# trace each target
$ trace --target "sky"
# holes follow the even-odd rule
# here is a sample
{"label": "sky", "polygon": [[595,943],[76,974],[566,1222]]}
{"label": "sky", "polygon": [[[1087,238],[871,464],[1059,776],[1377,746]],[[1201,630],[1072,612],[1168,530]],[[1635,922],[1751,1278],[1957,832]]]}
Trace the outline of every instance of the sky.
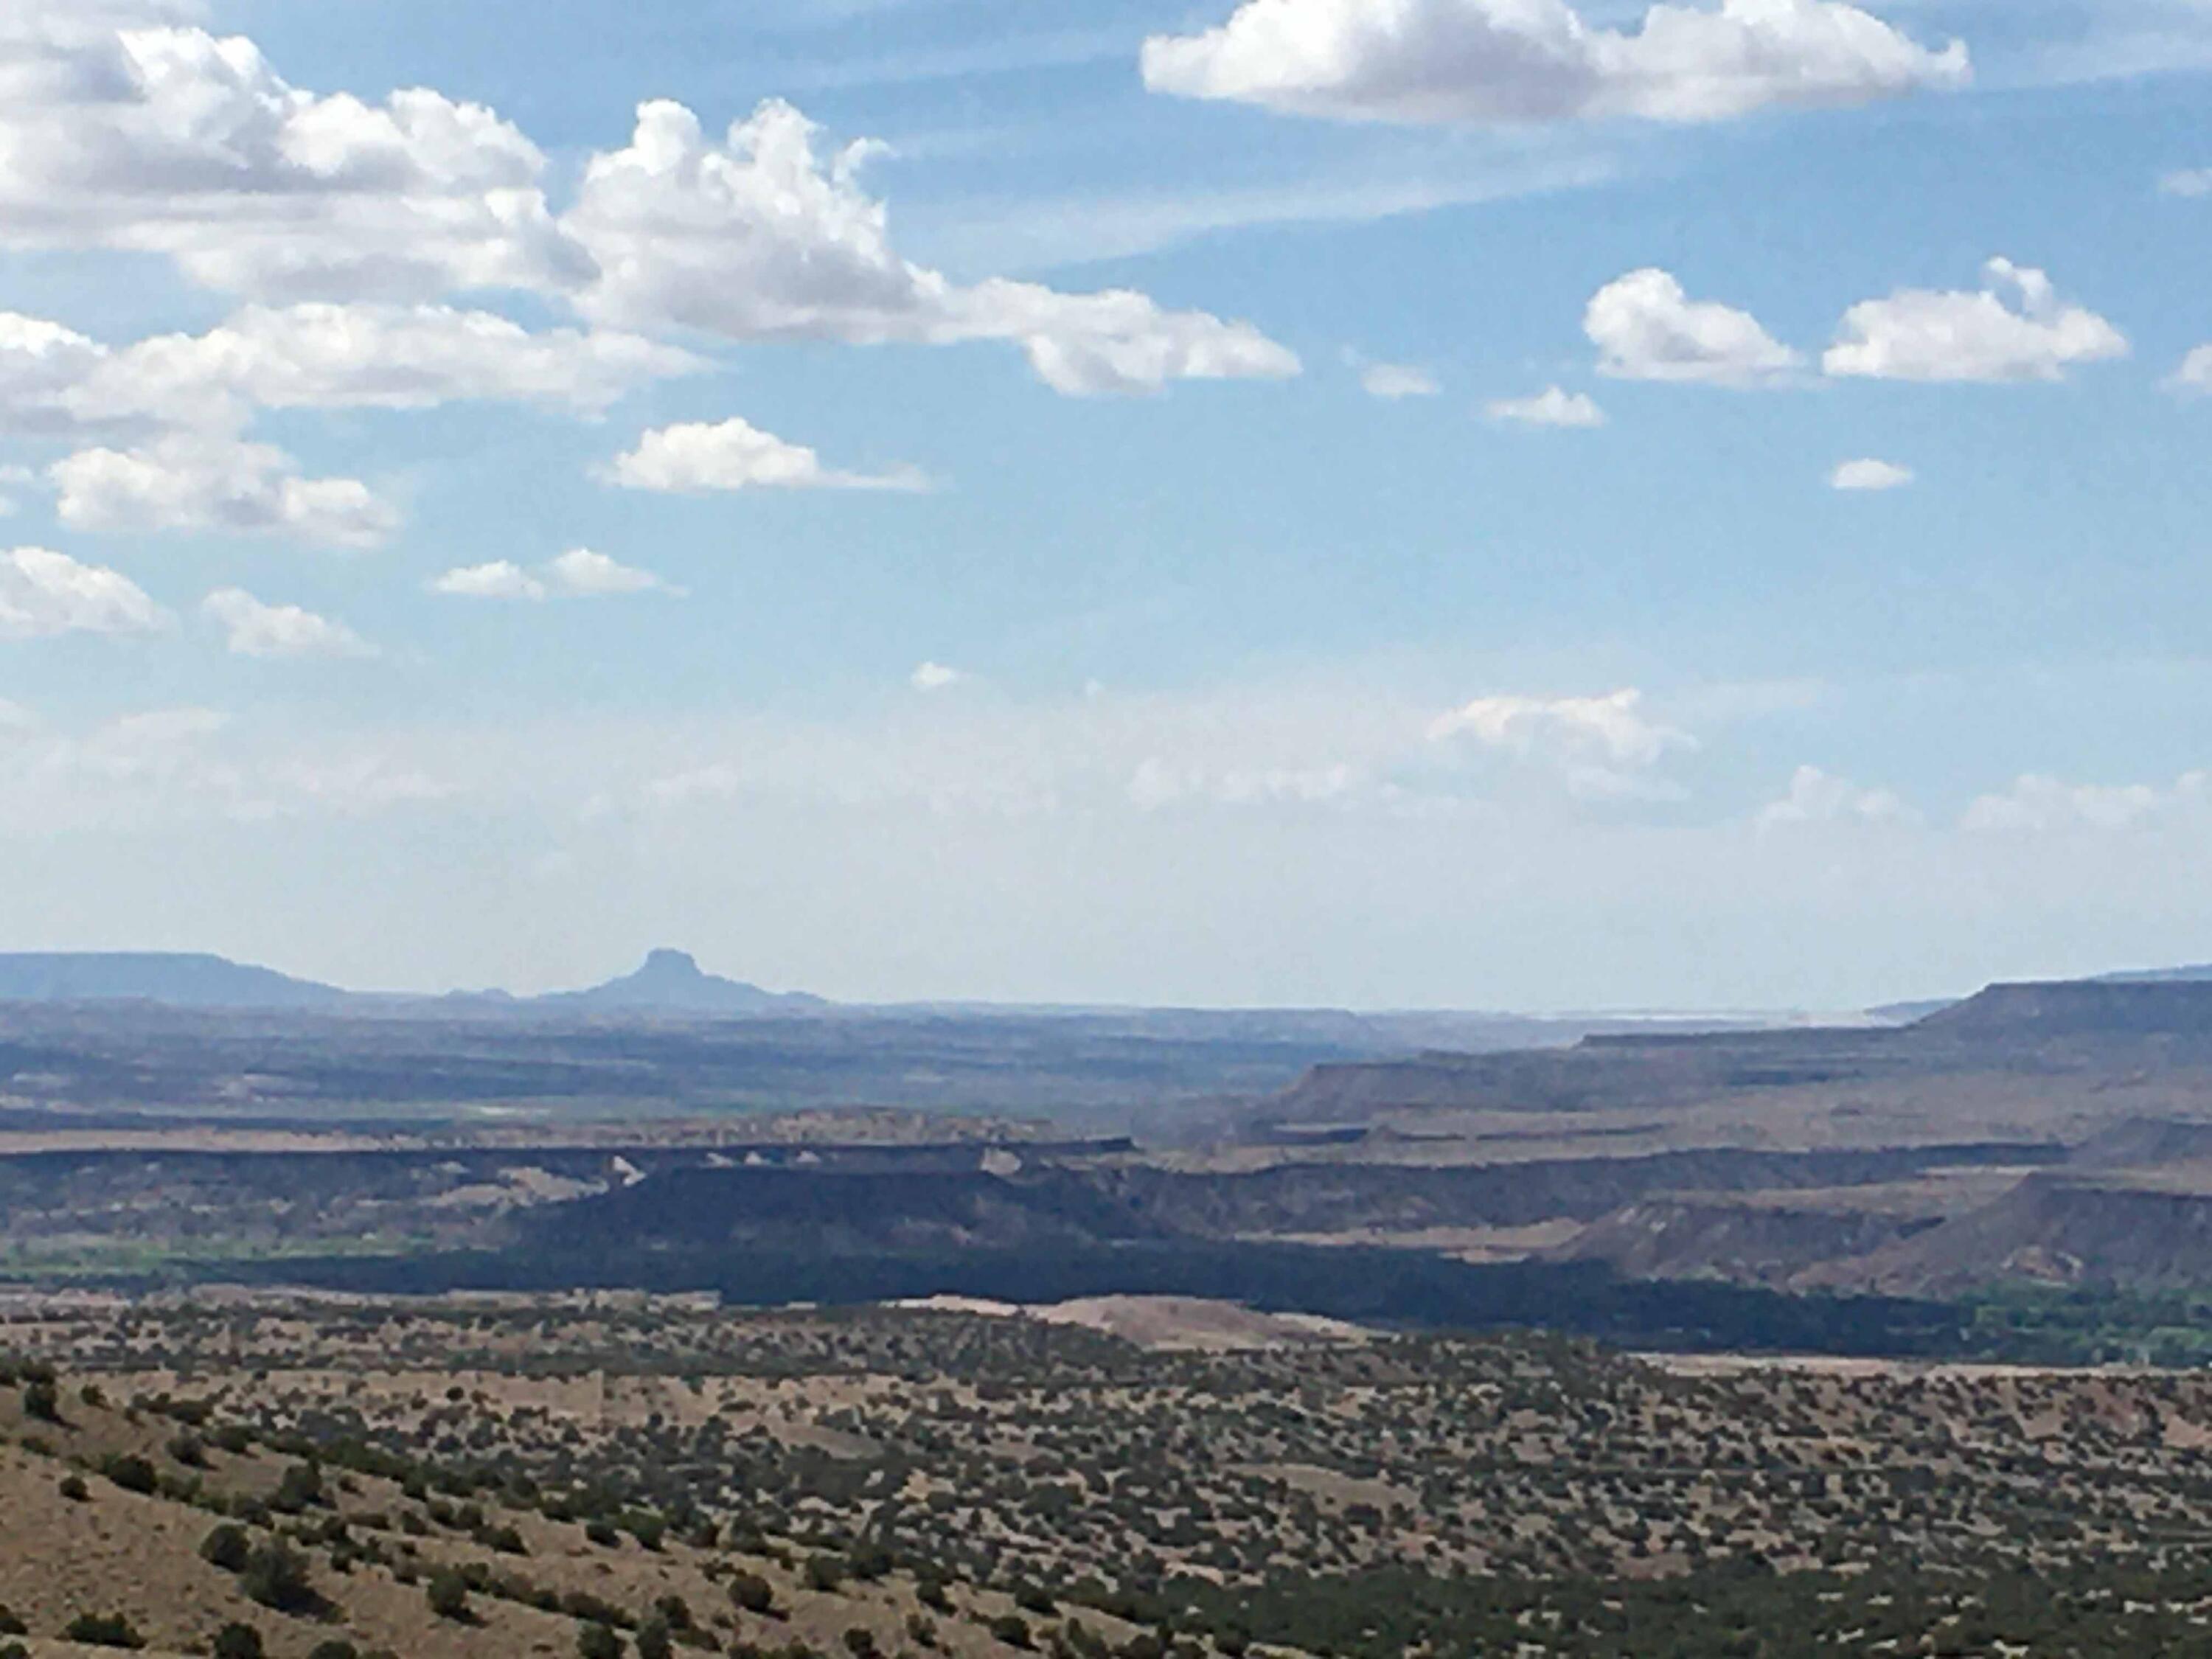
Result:
{"label": "sky", "polygon": [[0,949],[207,949],[364,988],[547,988],[596,981],[667,944],[728,975],[843,998],[1528,1009],[1844,1008],[2020,978],[2212,959],[2212,8],[2205,0],[640,0],[619,9],[574,0],[12,0],[0,40]]}

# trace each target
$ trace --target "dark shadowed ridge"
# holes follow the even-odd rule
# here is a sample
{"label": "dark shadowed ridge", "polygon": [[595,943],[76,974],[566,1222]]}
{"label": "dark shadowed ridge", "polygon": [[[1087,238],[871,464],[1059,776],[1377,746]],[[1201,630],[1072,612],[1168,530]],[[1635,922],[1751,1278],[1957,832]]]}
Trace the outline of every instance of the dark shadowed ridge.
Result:
{"label": "dark shadowed ridge", "polygon": [[352,993],[205,953],[114,952],[54,952],[51,953],[0,953],[0,1000],[24,1002],[138,1001],[189,1007],[216,1008],[328,1007],[346,1003]]}

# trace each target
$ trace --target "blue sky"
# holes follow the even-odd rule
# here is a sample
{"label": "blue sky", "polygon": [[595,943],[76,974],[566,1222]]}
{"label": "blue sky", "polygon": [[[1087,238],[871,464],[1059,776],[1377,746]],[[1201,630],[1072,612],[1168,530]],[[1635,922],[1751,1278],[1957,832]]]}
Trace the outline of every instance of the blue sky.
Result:
{"label": "blue sky", "polygon": [[1838,1006],[2033,974],[2212,957],[2212,9],[2196,0],[2022,4],[1732,0],[1660,9],[1544,0],[1103,0],[507,5],[32,0],[0,40],[0,938],[18,947],[210,947],[361,985],[568,984],[675,943],[728,973],[846,996],[1543,1007]]}

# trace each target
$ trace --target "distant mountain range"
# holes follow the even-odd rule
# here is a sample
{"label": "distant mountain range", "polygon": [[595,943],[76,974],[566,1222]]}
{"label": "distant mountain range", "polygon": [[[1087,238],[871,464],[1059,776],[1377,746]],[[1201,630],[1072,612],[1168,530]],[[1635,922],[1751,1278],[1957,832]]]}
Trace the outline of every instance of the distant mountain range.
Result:
{"label": "distant mountain range", "polygon": [[[301,1009],[334,1012],[422,1012],[442,1010],[526,1017],[739,1018],[832,1012],[842,1006],[804,992],[779,992],[708,972],[686,951],[665,948],[652,950],[636,970],[590,988],[525,997],[494,989],[434,994],[356,992],[205,952],[0,952],[0,1003],[70,1004],[133,1003],[209,1011]],[[1358,1015],[1328,1010],[1192,1010],[921,1004],[897,1012],[957,1017],[1085,1015],[1099,1018],[1142,1017],[1150,1027],[1218,1036],[1227,1026],[1250,1041],[1289,1035],[1308,1037],[1333,1021],[1351,1038],[1381,1023],[1414,1046],[1491,1048],[1558,1042],[1570,1029],[1589,1031],[1650,1030],[1656,1022],[1625,1016],[1547,1019],[1501,1015]],[[2212,963],[2112,973],[2071,983],[2113,986],[2212,982]],[[1965,998],[1893,1004],[1867,1011],[1879,1023],[1906,1025],[1953,1009]],[[1485,1030],[1473,1045],[1462,1026],[1473,1019],[1533,1028],[1510,1042],[1506,1032]],[[1691,1023],[1683,1029],[1736,1024],[1755,1027],[1772,1022],[1748,1017]]]}
{"label": "distant mountain range", "polygon": [[116,952],[58,952],[55,953],[0,953],[0,1000],[42,1003],[126,1000],[208,1008],[334,1007],[352,1000],[353,993],[205,953]]}
{"label": "distant mountain range", "polygon": [[655,949],[635,972],[589,988],[525,998],[498,992],[460,993],[441,998],[353,992],[206,953],[128,952],[0,953],[0,1002],[63,1003],[139,1002],[179,1008],[226,1010],[299,1008],[336,1012],[408,1009],[430,1005],[515,1013],[739,1016],[809,1012],[833,1006],[817,996],[770,992],[753,984],[708,974],[684,951]]}

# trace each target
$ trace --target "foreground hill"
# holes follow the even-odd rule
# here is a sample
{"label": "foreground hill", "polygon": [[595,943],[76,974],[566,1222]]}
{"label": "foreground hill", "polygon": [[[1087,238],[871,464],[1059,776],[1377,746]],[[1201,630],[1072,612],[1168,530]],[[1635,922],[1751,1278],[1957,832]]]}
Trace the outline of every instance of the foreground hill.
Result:
{"label": "foreground hill", "polygon": [[440,1659],[723,1652],[738,1659],[952,1656],[957,1659],[1377,1659],[1510,1653],[1522,1659],[1833,1659],[1837,1656],[2201,1654],[2212,1493],[2195,1470],[2212,1435],[2212,1382],[2202,1376],[1644,1361],[1552,1338],[1405,1338],[1183,1304],[1100,1303],[1029,1316],[974,1304],[749,1313],[644,1297],[339,1304],[231,1297],[205,1301],[15,1303],[8,1339],[68,1366],[0,1366],[0,1601],[46,1659],[64,1631],[144,1641],[151,1652]]}
{"label": "foreground hill", "polygon": [[[206,1654],[225,1629],[250,1628],[270,1659],[514,1659],[517,1655],[576,1655],[593,1626],[645,1656],[656,1619],[688,1649],[741,1653],[859,1655],[852,1632],[866,1632],[871,1651],[896,1652],[926,1628],[932,1650],[967,1659],[1005,1659],[1027,1647],[992,1634],[991,1623],[1015,1613],[1012,1597],[965,1588],[927,1589],[909,1573],[830,1574],[788,1543],[695,1523],[679,1532],[636,1513],[613,1522],[554,1518],[507,1491],[460,1477],[455,1462],[413,1463],[410,1446],[376,1456],[295,1433],[276,1437],[200,1404],[128,1403],[81,1372],[57,1379],[51,1409],[35,1405],[36,1382],[10,1370],[0,1395],[0,1626],[35,1638],[39,1658],[77,1651],[55,1637],[93,1630],[95,1650],[130,1646],[158,1654]],[[1094,1614],[1093,1624],[1108,1632],[1127,1628]],[[218,1379],[226,1394],[246,1379]]]}

